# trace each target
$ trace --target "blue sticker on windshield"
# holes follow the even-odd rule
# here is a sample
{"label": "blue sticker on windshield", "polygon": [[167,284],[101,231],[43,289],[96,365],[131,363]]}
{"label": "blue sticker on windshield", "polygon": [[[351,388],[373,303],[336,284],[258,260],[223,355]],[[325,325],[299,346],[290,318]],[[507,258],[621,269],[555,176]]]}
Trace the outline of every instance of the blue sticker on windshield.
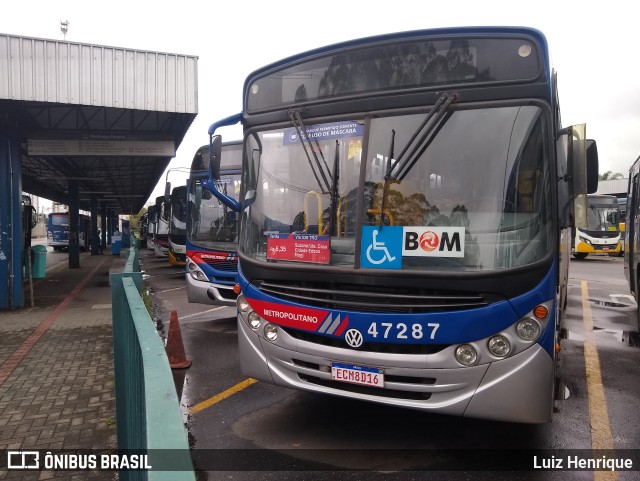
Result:
{"label": "blue sticker on windshield", "polygon": [[366,268],[391,269],[402,269],[402,244],[403,226],[385,226],[381,229],[371,226],[363,226],[362,230],[361,259],[361,267]]}
{"label": "blue sticker on windshield", "polygon": [[[306,127],[306,134],[310,141],[328,140],[363,136],[364,126],[358,123],[353,121],[342,121],[330,123],[312,125]],[[299,143],[301,138],[296,128],[289,128],[284,131],[283,145],[289,145]]]}

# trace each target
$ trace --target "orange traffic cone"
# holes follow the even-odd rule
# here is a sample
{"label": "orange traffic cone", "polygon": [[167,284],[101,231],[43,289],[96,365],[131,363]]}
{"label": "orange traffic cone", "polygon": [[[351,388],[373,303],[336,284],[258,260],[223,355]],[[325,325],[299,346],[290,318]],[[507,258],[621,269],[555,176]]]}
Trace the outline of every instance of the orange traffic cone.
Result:
{"label": "orange traffic cone", "polygon": [[172,369],[177,369],[186,368],[190,366],[192,362],[190,359],[186,359],[177,313],[175,310],[171,310],[170,317],[170,324],[166,347],[167,355]]}

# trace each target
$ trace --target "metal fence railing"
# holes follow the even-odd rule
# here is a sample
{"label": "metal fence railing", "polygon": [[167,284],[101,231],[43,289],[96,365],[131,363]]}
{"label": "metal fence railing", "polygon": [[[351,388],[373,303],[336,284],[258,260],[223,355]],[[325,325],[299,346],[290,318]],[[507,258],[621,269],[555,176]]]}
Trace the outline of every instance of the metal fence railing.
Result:
{"label": "metal fence railing", "polygon": [[119,480],[184,481],[196,481],[184,425],[171,370],[164,346],[147,311],[141,296],[142,276],[139,265],[138,253],[135,244],[129,250],[124,272],[111,274],[116,411],[117,442],[119,451],[134,452],[148,455],[148,464],[154,469],[148,470],[120,470]]}

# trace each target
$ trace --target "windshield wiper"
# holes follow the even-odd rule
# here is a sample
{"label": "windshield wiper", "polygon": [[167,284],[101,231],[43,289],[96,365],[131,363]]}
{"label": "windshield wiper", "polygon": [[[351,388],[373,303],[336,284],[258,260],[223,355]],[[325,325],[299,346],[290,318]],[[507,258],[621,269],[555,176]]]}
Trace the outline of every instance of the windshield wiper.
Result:
{"label": "windshield wiper", "polygon": [[[330,193],[332,181],[330,172],[318,143],[318,149],[322,158],[322,160],[326,168],[326,173],[307,135],[306,127],[304,124],[299,110],[289,110],[289,117],[296,130],[312,171],[320,189],[323,194],[327,194]],[[319,171],[322,178],[322,183],[314,167],[312,159],[307,148],[307,143],[315,161],[316,166]]]}
{"label": "windshield wiper", "polygon": [[336,237],[336,226],[340,221],[337,217],[337,211],[339,200],[339,163],[340,159],[339,148],[339,141],[337,139],[335,145],[335,150],[333,170],[333,181],[331,187],[330,205],[329,232],[332,237]]}
{"label": "windshield wiper", "polygon": [[[448,94],[444,93],[437,101],[433,108],[429,113],[421,124],[416,130],[395,161],[391,163],[391,157],[389,161],[390,165],[385,176],[385,182],[389,179],[402,181],[404,178],[433,141],[450,116],[449,107],[457,98],[455,94]],[[396,173],[392,172],[397,168]]]}
{"label": "windshield wiper", "polygon": [[[384,213],[387,195],[388,186],[390,181],[402,181],[429,146],[451,115],[448,111],[450,104],[456,100],[456,95],[444,93],[437,101],[433,108],[413,134],[399,155],[397,159],[393,160],[394,152],[395,130],[392,129],[388,160],[388,167],[385,173],[384,180],[381,204],[380,221],[379,229],[382,229],[384,224]],[[405,155],[413,143],[413,147],[405,158]],[[392,172],[398,167],[396,174]]]}
{"label": "windshield wiper", "polygon": [[388,156],[387,158],[389,163],[384,178],[382,197],[381,203],[380,222],[379,228],[381,231],[383,227],[384,213],[387,194],[387,190],[390,178],[390,174],[392,167],[392,161],[394,154],[395,131],[396,130],[392,129],[391,134],[391,138]]}

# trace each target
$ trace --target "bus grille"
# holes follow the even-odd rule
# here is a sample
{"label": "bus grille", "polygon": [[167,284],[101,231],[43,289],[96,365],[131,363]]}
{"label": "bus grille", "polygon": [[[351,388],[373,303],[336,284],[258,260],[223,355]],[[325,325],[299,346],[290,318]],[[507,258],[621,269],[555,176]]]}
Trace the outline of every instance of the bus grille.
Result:
{"label": "bus grille", "polygon": [[237,256],[232,258],[228,258],[223,260],[213,259],[206,259],[206,263],[213,268],[220,271],[234,272],[237,271],[238,260]]}
{"label": "bus grille", "polygon": [[482,307],[499,300],[497,296],[491,300],[487,294],[474,294],[458,293],[407,287],[392,287],[331,284],[318,282],[279,281],[278,283],[264,281],[255,283],[261,292],[274,296],[280,299],[326,309],[348,310],[358,312],[421,313],[461,310]]}
{"label": "bus grille", "polygon": [[[398,343],[379,343],[365,342],[357,349],[358,351],[391,354],[416,355],[426,355],[438,353],[450,346],[447,344],[420,344]],[[346,342],[343,337],[326,336],[310,332],[303,331],[281,326],[280,328],[296,339],[326,346],[348,349],[352,349]]]}
{"label": "bus grille", "polygon": [[431,392],[417,392],[398,390],[386,389],[382,389],[374,387],[351,384],[321,378],[305,374],[298,374],[299,378],[303,381],[320,386],[336,389],[342,391],[347,391],[356,394],[362,394],[380,397],[421,401],[425,401],[431,398]]}

